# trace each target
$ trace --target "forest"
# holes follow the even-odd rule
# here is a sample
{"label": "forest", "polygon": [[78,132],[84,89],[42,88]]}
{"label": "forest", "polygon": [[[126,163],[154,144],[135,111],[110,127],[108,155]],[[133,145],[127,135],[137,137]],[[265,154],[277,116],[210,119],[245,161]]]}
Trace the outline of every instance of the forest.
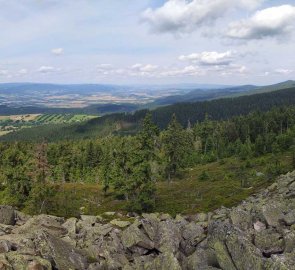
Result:
{"label": "forest", "polygon": [[[209,101],[185,103],[180,103],[162,107],[150,111],[152,115],[153,122],[162,130],[167,128],[173,114],[175,114],[177,119],[184,128],[190,123],[192,125],[204,121],[207,115],[210,120],[226,120],[236,116],[246,115],[254,111],[264,112],[269,110],[273,107],[278,107],[295,105],[295,87],[276,91],[245,96],[218,99]],[[149,110],[145,109],[136,111],[132,113],[116,113],[92,119],[86,122],[72,125],[60,124],[51,124],[36,128],[28,129],[24,129],[20,131],[11,133],[4,136],[0,137],[0,141],[39,141],[46,140],[50,142],[64,140],[77,140],[104,137],[110,134],[125,135],[136,134],[140,128],[142,121]]]}
{"label": "forest", "polygon": [[[271,155],[270,161],[265,166],[264,180],[268,183],[276,176],[283,172],[283,166],[278,153],[291,153],[290,166],[295,169],[295,106],[279,106],[264,112],[260,111],[254,111],[244,115],[234,116],[225,120],[212,120],[217,117],[207,113],[203,121],[192,123],[188,121],[184,127],[176,114],[171,114],[170,121],[166,128],[162,129],[154,123],[152,113],[146,113],[137,133],[125,136],[110,134],[104,137],[80,140],[28,142],[24,141],[4,142],[0,144],[0,166],[1,174],[0,185],[1,203],[13,205],[32,213],[41,212],[50,213],[53,207],[50,198],[55,196],[57,186],[67,183],[75,184],[96,185],[100,186],[105,197],[111,196],[114,200],[124,203],[125,211],[146,212],[153,211],[157,206],[158,187],[163,183],[169,184],[179,179],[185,170],[216,162],[223,164],[227,158],[238,159],[240,166],[251,167],[252,162],[255,158]],[[202,169],[197,179],[201,181],[210,181],[210,172]],[[241,188],[249,188],[248,178],[241,181]],[[226,185],[227,175],[222,181]]]}

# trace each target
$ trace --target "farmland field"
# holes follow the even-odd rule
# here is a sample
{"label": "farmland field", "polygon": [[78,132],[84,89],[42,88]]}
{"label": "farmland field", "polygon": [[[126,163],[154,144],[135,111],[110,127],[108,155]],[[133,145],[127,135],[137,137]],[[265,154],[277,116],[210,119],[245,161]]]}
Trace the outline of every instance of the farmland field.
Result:
{"label": "farmland field", "polygon": [[35,126],[45,125],[50,124],[58,124],[77,123],[86,121],[93,118],[98,116],[85,115],[81,114],[27,114],[25,115],[20,115],[0,116],[0,136],[4,135],[8,133],[16,131],[23,128],[29,128]]}

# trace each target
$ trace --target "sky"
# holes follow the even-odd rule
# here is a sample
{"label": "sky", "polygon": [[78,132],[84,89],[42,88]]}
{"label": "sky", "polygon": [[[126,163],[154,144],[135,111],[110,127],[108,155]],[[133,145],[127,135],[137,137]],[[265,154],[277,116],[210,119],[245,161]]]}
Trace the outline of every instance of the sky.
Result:
{"label": "sky", "polygon": [[96,83],[127,84],[158,84],[191,83],[236,85],[247,84],[266,85],[295,78],[295,0],[8,0],[0,0],[0,82]]}

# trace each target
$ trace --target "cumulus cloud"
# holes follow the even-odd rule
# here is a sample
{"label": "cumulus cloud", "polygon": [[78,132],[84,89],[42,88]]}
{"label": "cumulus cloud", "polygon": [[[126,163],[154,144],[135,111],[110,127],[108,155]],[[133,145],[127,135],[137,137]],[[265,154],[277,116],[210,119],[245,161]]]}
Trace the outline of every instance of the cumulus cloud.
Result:
{"label": "cumulus cloud", "polygon": [[217,19],[223,16],[228,11],[234,8],[253,8],[265,0],[190,0],[167,0],[162,6],[155,9],[148,9],[143,12],[142,17],[144,21],[150,24],[152,30],[160,33],[167,32],[171,32],[175,33],[180,32],[191,32],[197,30],[199,27],[213,22]]}
{"label": "cumulus cloud", "polygon": [[41,73],[50,73],[55,71],[56,69],[54,67],[50,66],[42,66],[37,70]]}
{"label": "cumulus cloud", "polygon": [[283,5],[281,6],[272,7],[258,11],[251,17],[240,21],[231,23],[228,31],[227,35],[232,38],[243,39],[262,39],[266,37],[275,37],[282,36],[289,33],[294,29],[295,23],[295,6],[289,5]]}
{"label": "cumulus cloud", "polygon": [[233,53],[232,51],[228,51],[220,53],[215,51],[207,52],[206,50],[205,52],[199,53],[195,53],[188,55],[181,55],[178,60],[185,61],[190,61],[194,63],[199,63],[203,65],[229,65],[233,60]]}
{"label": "cumulus cloud", "polygon": [[64,49],[62,48],[55,48],[51,50],[51,53],[57,56],[59,56],[63,54],[64,53]]}

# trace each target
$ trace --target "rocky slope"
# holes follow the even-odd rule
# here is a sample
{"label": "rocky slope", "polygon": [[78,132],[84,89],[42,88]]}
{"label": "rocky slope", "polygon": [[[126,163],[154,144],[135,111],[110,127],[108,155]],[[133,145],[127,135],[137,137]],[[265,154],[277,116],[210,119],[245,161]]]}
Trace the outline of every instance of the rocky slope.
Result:
{"label": "rocky slope", "polygon": [[212,270],[216,269],[233,270],[251,270],[255,269],[282,270],[295,269],[295,172],[279,177],[275,184],[232,209],[221,208],[212,213],[198,215],[187,217],[178,216],[174,219],[166,214],[145,214],[140,217],[127,218],[115,213],[106,213],[102,216],[82,216],[78,219],[74,218],[67,219],[45,215],[30,217],[23,214],[8,206],[0,206],[0,270],[46,270],[53,269],[64,270],[73,269],[84,270],[117,269],[130,270],[134,269],[153,270],[176,270],[180,269],[193,270]]}

